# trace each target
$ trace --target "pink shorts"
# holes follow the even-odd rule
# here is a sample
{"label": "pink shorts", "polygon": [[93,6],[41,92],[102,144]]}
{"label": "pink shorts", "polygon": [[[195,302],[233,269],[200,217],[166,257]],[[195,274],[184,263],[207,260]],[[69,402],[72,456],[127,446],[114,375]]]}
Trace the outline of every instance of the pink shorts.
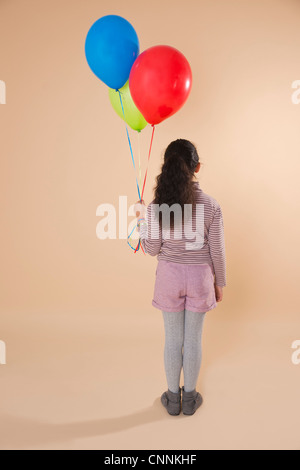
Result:
{"label": "pink shorts", "polygon": [[179,312],[185,309],[195,312],[207,312],[217,306],[214,285],[214,276],[212,268],[209,264],[184,264],[163,260],[159,260],[157,265],[154,292],[152,303],[154,307],[167,312]]}

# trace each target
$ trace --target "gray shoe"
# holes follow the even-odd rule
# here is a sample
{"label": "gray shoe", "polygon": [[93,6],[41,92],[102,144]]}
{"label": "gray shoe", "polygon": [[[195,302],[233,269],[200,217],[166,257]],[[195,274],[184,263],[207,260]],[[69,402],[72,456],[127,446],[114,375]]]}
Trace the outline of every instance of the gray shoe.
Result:
{"label": "gray shoe", "polygon": [[201,394],[194,389],[193,391],[186,392],[183,385],[182,390],[182,410],[184,415],[193,415],[195,412],[201,405],[203,401]]}
{"label": "gray shoe", "polygon": [[161,402],[162,404],[167,410],[170,415],[179,415],[181,410],[181,389],[179,386],[179,390],[178,393],[171,392],[169,389],[161,395]]}

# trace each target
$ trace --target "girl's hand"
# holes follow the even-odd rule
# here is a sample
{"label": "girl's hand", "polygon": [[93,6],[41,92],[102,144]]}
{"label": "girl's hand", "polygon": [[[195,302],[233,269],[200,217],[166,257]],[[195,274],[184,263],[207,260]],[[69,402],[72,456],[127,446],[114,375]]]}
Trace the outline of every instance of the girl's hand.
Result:
{"label": "girl's hand", "polygon": [[136,218],[145,217],[146,211],[146,206],[144,200],[140,200],[136,202],[134,206],[134,211],[136,214]]}
{"label": "girl's hand", "polygon": [[214,285],[215,289],[216,301],[218,302],[222,301],[223,297],[223,288],[219,286],[216,285],[216,284]]}

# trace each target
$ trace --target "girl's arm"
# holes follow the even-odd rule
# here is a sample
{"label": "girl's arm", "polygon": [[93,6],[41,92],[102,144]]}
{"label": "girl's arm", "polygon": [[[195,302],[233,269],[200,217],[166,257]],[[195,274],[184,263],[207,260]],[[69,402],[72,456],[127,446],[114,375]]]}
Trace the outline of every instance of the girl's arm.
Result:
{"label": "girl's arm", "polygon": [[225,250],[224,227],[223,220],[222,211],[220,206],[218,206],[215,211],[214,217],[209,229],[208,237],[211,257],[213,263],[215,274],[215,282],[216,286],[221,287],[226,286],[226,273]]}

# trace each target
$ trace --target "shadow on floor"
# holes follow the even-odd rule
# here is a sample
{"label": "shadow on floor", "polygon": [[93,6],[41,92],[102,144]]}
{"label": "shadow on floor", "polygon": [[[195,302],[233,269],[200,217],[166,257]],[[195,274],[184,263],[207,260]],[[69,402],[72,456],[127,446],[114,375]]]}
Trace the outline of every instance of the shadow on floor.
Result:
{"label": "shadow on floor", "polygon": [[110,418],[63,424],[57,424],[41,422],[28,418],[2,414],[0,418],[1,427],[0,432],[0,449],[5,450],[9,449],[14,450],[54,444],[64,444],[75,439],[94,437],[122,431],[138,426],[163,420],[180,418],[182,415],[175,417],[168,415],[167,411],[161,406],[160,397],[154,401],[153,405],[132,414],[114,418]]}

